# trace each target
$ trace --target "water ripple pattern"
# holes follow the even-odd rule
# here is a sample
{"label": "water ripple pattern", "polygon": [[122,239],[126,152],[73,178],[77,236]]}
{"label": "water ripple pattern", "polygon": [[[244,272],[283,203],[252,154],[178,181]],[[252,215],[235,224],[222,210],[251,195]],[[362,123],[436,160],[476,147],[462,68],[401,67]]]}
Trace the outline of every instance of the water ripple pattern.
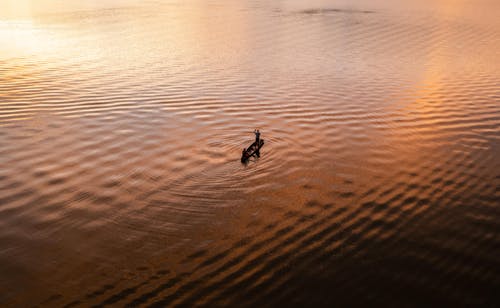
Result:
{"label": "water ripple pattern", "polygon": [[[0,4],[0,274],[0,305],[4,307],[86,307],[93,306],[142,307],[241,306],[245,307],[390,306],[497,306],[500,283],[500,42],[499,2],[490,1],[347,1],[343,0],[237,1],[146,1],[128,0],[92,2],[20,0]],[[260,156],[243,165],[240,161],[241,150],[253,141],[253,128],[260,128],[265,143]]]}

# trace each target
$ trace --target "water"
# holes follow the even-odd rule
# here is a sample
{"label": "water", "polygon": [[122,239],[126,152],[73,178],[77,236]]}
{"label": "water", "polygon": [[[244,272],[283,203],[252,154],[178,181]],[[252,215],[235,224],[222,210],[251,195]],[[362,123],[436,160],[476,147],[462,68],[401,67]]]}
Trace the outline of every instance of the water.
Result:
{"label": "water", "polygon": [[[92,1],[4,1],[0,6],[0,299],[1,306],[90,306],[95,305],[194,306],[320,306],[366,304],[390,304],[395,306],[452,305],[495,305],[500,279],[498,254],[500,243],[500,71],[499,52],[500,42],[499,1],[486,1],[289,1]],[[265,143],[260,158],[243,165],[239,160],[242,148],[251,144],[253,128],[260,128]]]}

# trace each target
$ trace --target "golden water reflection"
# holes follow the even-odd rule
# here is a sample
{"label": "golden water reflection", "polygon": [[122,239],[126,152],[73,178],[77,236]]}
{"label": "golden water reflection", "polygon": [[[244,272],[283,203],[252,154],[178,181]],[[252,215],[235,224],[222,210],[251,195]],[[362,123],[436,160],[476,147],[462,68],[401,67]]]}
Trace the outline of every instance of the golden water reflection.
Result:
{"label": "golden water reflection", "polygon": [[[0,228],[0,289],[0,306],[130,305],[183,306],[286,305],[290,293],[298,306],[349,305],[365,298],[390,298],[394,305],[407,304],[407,295],[440,294],[451,307],[467,301],[487,305],[496,283],[483,274],[496,266],[487,256],[498,243],[494,221],[498,221],[498,143],[500,132],[498,39],[499,21],[491,16],[499,4],[488,1],[267,1],[199,0],[179,1],[2,1],[0,5]],[[240,163],[241,149],[253,141],[252,129],[260,127],[265,144],[260,157],[245,165]],[[470,266],[472,258],[476,271],[455,271]]]}

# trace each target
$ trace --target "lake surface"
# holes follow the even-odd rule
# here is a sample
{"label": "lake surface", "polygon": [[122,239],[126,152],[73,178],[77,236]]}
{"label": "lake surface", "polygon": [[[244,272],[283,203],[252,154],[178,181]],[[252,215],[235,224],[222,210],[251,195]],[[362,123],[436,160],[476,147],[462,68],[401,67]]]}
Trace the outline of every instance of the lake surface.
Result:
{"label": "lake surface", "polygon": [[[260,0],[84,1],[1,1],[0,12],[0,306],[230,306],[349,306],[362,304],[400,306],[497,306],[500,277],[500,1],[352,1]],[[253,128],[260,128],[265,143],[260,157],[241,164],[241,150],[253,141]]]}

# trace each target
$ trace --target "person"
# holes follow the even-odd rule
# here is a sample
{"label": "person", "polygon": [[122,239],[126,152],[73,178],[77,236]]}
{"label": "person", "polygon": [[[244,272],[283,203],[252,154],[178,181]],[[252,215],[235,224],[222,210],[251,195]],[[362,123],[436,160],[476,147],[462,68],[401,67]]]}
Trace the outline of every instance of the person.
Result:
{"label": "person", "polygon": [[258,129],[256,129],[255,128],[254,133],[256,137],[256,141],[257,145],[259,145],[260,137],[260,133]]}

